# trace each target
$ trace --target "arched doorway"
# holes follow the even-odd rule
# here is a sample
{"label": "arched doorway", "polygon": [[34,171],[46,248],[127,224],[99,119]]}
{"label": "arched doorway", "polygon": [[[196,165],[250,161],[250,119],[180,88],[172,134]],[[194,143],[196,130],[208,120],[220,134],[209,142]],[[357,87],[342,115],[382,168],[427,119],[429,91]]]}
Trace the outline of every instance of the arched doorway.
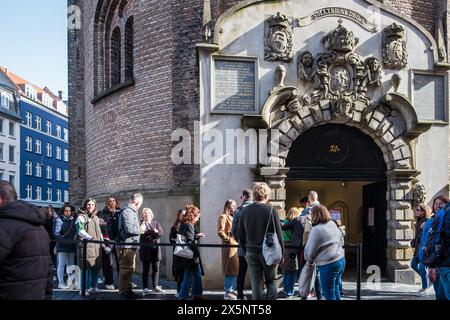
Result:
{"label": "arched doorway", "polygon": [[[387,227],[386,215],[387,207],[386,197],[387,185],[387,169],[381,149],[374,143],[373,139],[356,128],[340,124],[325,124],[308,130],[301,135],[293,142],[288,156],[286,160],[286,166],[290,168],[286,180],[286,209],[297,205],[300,198],[307,195],[310,190],[318,191],[321,203],[327,206],[335,219],[340,221],[345,229],[347,243],[363,243],[363,268],[373,265],[379,266],[383,273],[386,267]],[[355,256],[351,253],[347,256],[350,266],[355,264]]]}

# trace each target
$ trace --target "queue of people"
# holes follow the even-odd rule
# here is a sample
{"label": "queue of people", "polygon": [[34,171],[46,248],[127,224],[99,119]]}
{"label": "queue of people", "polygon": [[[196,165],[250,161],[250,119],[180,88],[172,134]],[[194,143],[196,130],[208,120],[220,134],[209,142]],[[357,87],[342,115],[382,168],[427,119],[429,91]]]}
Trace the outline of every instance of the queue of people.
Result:
{"label": "queue of people", "polygon": [[[114,289],[114,260],[116,264],[120,298],[128,300],[142,297],[135,292],[132,277],[136,267],[137,249],[142,267],[142,287],[144,296],[151,292],[158,294],[166,292],[159,284],[160,263],[162,256],[160,244],[164,236],[164,230],[150,208],[143,208],[142,215],[138,214],[145,198],[138,193],[132,195],[123,209],[116,198],[109,196],[103,209],[98,211],[95,199],[87,198],[77,213],[71,204],[64,204],[59,214],[54,213],[53,208],[40,209],[18,200],[14,188],[9,182],[0,181],[0,235],[2,242],[0,249],[0,299],[51,299],[54,274],[58,282],[57,287],[62,290],[69,289],[70,267],[75,264],[81,267],[85,256],[87,274],[85,286],[87,295],[95,295],[98,290],[99,276],[102,272],[105,289]],[[315,275],[309,281],[313,284],[309,296],[329,300],[340,300],[342,296],[342,276],[345,270],[344,235],[337,221],[333,221],[327,208],[320,203],[317,192],[310,191],[307,201],[303,198],[301,206],[289,209],[285,220],[281,220],[277,211],[269,202],[270,188],[266,183],[254,183],[251,188],[243,190],[239,208],[234,200],[227,200],[218,218],[217,235],[222,243],[222,270],[224,281],[224,300],[246,300],[244,293],[245,276],[249,274],[253,300],[273,300],[280,297],[287,298],[295,296],[295,285],[307,264],[315,266]],[[420,203],[416,210],[416,233],[411,245],[415,250],[410,266],[420,275],[422,287],[417,295],[425,296],[432,284],[438,300],[448,300],[450,296],[450,260],[448,251],[450,246],[450,205],[448,197],[439,196],[434,199],[432,208]],[[175,222],[171,228],[169,238],[174,247],[172,273],[177,282],[177,299],[184,300],[191,295],[194,300],[204,300],[202,279],[205,274],[198,244],[206,235],[198,230],[198,224],[201,214],[200,209],[192,204],[178,211]],[[427,258],[430,254],[430,233],[440,235],[439,260],[431,266]],[[279,293],[277,286],[277,273],[280,269],[283,275],[283,289]],[[20,250],[16,254],[23,262],[9,260],[12,250]],[[82,246],[72,240],[88,240],[85,253]],[[33,241],[33,246],[16,245],[22,242]],[[267,265],[268,251],[274,263]],[[280,259],[274,258],[279,243]],[[82,283],[81,276],[74,286],[78,289]],[[180,254],[176,247],[184,248],[184,254]],[[150,267],[152,272],[151,285],[149,285]],[[300,298],[307,300],[308,292]],[[38,268],[26,268],[36,264]],[[17,237],[25,233],[27,237]]]}

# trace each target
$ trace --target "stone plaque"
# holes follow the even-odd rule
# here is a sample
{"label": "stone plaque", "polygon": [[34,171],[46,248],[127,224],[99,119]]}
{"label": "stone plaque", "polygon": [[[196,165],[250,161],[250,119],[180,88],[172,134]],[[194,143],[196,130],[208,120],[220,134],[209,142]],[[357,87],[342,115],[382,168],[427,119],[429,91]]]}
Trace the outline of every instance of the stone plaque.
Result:
{"label": "stone plaque", "polygon": [[413,104],[418,116],[419,120],[432,120],[445,121],[445,98],[446,94],[445,77],[446,76],[421,74],[414,74],[414,80],[413,87],[414,89]]}
{"label": "stone plaque", "polygon": [[247,60],[243,60],[220,58],[214,58],[214,72],[213,79],[214,83],[213,90],[213,100],[212,113],[218,113],[241,114],[255,114],[259,113],[258,106],[258,95],[256,83],[257,77],[257,59]]}

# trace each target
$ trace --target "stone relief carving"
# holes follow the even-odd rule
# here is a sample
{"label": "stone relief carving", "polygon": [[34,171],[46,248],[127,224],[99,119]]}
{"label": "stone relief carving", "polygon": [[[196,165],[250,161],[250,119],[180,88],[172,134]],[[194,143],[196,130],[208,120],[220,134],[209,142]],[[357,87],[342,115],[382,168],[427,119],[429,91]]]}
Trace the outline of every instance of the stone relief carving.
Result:
{"label": "stone relief carving", "polygon": [[270,61],[278,61],[289,62],[292,60],[293,50],[293,33],[290,21],[289,20],[286,15],[282,15],[278,12],[277,14],[272,16],[266,20],[266,27],[265,52],[265,60]]}
{"label": "stone relief carving", "polygon": [[407,46],[405,29],[400,25],[394,23],[387,27],[383,31],[383,64],[385,68],[397,70],[403,69],[407,66],[408,60]]}
{"label": "stone relief carving", "polygon": [[301,81],[312,82],[314,83],[314,89],[319,89],[321,85],[320,80],[317,73],[317,66],[313,56],[311,52],[305,51],[300,54],[298,61],[298,76]]}
{"label": "stone relief carving", "polygon": [[414,188],[413,195],[413,205],[415,208],[420,204],[421,204],[425,203],[426,199],[426,190],[424,185],[420,183],[417,183]]}
{"label": "stone relief carving", "polygon": [[381,68],[380,61],[375,57],[370,57],[365,60],[360,56],[354,52],[355,48],[359,41],[353,32],[342,26],[343,20],[340,18],[338,27],[330,32],[323,38],[322,42],[329,51],[319,54],[315,59],[309,51],[302,52],[299,56],[298,61],[298,74],[301,81],[313,83],[313,91],[310,93],[300,98],[302,105],[309,106],[323,100],[331,100],[334,104],[334,108],[337,117],[351,117],[355,108],[355,102],[360,101],[369,106],[373,106],[374,102],[367,97],[367,93],[368,87],[377,87],[381,86]]}
{"label": "stone relief carving", "polygon": [[[330,117],[344,121],[357,117],[361,119],[364,113],[374,109],[377,104],[368,95],[368,89],[380,87],[382,82],[381,64],[377,58],[372,56],[365,59],[354,51],[359,41],[355,34],[342,25],[344,21],[340,18],[338,27],[326,34],[322,41],[323,44],[328,50],[315,56],[309,51],[301,52],[298,57],[297,66],[297,73],[301,83],[310,83],[312,88],[308,93],[301,95],[297,87],[280,87],[279,79],[274,89],[279,88],[278,92],[273,91],[272,101],[276,101],[277,107],[272,110],[268,122],[272,127],[283,126],[287,120],[295,122],[297,114],[302,119],[311,114],[315,119]],[[356,111],[360,114],[355,115]]]}

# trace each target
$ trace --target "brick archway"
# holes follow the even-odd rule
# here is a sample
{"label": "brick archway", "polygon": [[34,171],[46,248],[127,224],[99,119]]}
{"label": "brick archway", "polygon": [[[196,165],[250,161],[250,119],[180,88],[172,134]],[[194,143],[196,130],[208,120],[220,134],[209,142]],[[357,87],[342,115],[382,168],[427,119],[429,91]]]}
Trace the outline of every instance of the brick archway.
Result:
{"label": "brick archway", "polygon": [[[410,267],[410,260],[413,254],[413,250],[410,246],[410,241],[414,235],[414,216],[413,211],[414,189],[417,182],[416,178],[420,173],[414,166],[414,157],[415,140],[420,134],[429,128],[419,124],[414,109],[406,97],[396,94],[385,95],[374,108],[363,104],[357,104],[355,112],[352,116],[339,116],[334,103],[327,100],[323,100],[310,106],[302,107],[293,113],[282,107],[288,105],[297,94],[297,89],[293,87],[286,87],[274,93],[267,101],[261,114],[267,127],[271,129],[277,129],[279,133],[279,150],[273,154],[269,152],[266,163],[261,164],[259,172],[260,178],[268,183],[272,190],[271,202],[281,213],[285,212],[286,189],[285,189],[287,174],[286,160],[293,142],[301,135],[309,129],[326,124],[336,123],[354,127],[371,137],[376,144],[381,150],[386,163],[387,186],[388,190],[386,198],[387,202],[387,273],[393,281],[401,283],[414,283],[415,276]],[[285,112],[280,122],[273,119],[281,119],[275,114]],[[268,141],[268,146],[273,145],[274,141]]]}

